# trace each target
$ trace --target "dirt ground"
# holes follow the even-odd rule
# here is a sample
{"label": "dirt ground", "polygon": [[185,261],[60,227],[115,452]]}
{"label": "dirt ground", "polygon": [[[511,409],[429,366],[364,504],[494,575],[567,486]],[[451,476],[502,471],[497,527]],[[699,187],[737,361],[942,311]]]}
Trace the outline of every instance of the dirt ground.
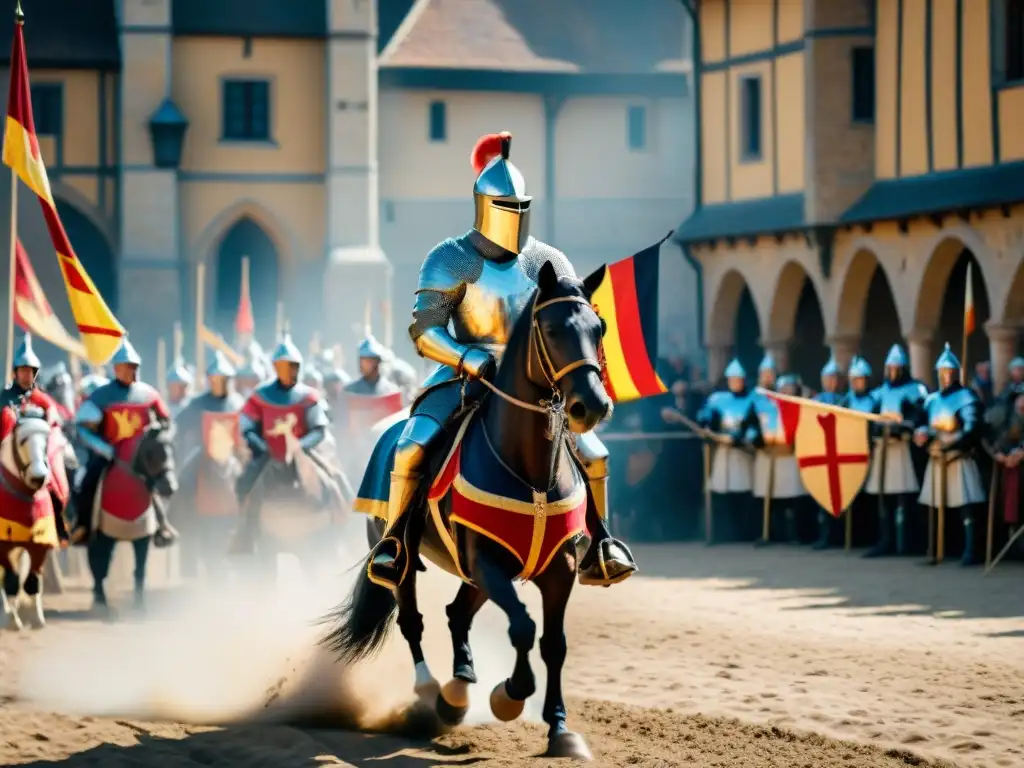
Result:
{"label": "dirt ground", "polygon": [[[919,765],[1024,766],[1024,569],[1009,563],[987,576],[950,564],[931,569],[909,559],[867,562],[841,552],[666,545],[636,548],[643,575],[610,589],[577,588],[568,614],[569,656],[565,675],[571,727],[586,736],[597,765],[815,768]],[[344,670],[313,650],[319,632],[309,621],[345,595],[347,577],[326,577],[314,587],[301,585],[287,564],[276,594],[240,590],[206,595],[187,588],[155,591],[148,619],[100,623],[89,616],[87,594],[79,587],[49,599],[51,623],[44,631],[0,635],[0,764],[86,766],[249,766],[373,765],[399,768],[444,765],[521,766],[551,763],[534,758],[545,746],[539,695],[520,724],[495,724],[487,711],[487,692],[512,669],[504,618],[489,605],[474,626],[473,645],[481,678],[467,725],[432,739],[351,732],[336,725],[389,725],[393,711],[411,696],[412,672],[407,651],[398,634],[378,661],[357,670]],[[443,606],[454,594],[455,582],[442,574],[422,582],[428,660],[443,683],[451,662]],[[539,608],[532,588],[524,589],[531,610]],[[543,692],[543,666],[536,666]]]}

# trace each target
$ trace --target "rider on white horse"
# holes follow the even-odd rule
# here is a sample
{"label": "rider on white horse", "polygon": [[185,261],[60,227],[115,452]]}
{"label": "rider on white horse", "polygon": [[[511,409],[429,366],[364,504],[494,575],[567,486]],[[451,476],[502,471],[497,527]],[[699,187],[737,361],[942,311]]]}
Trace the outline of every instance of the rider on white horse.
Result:
{"label": "rider on white horse", "polygon": [[0,394],[0,407],[13,405],[17,406],[26,403],[37,406],[43,410],[52,425],[59,426],[62,422],[57,404],[51,397],[36,386],[41,363],[33,348],[31,334],[26,334],[15,352],[12,365],[13,381]]}

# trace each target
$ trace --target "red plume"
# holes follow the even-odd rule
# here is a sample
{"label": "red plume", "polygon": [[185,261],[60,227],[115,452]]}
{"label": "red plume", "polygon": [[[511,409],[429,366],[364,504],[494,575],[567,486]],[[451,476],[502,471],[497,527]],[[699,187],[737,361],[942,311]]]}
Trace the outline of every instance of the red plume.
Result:
{"label": "red plume", "polygon": [[479,139],[475,145],[471,153],[471,164],[475,174],[479,175],[490,161],[501,154],[503,136],[508,134],[486,134]]}

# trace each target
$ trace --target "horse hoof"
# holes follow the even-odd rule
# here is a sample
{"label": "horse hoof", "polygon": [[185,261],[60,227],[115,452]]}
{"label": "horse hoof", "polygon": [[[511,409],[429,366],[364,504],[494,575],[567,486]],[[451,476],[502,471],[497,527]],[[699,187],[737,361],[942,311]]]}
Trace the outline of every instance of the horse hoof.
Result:
{"label": "horse hoof", "polygon": [[439,718],[445,725],[454,726],[461,724],[465,718],[469,708],[468,683],[460,679],[451,679],[440,691],[436,700],[436,711]]}
{"label": "horse hoof", "polygon": [[41,597],[37,596],[34,599],[33,608],[29,618],[30,627],[34,630],[41,630],[46,626],[46,622]]}
{"label": "horse hoof", "polygon": [[492,691],[490,697],[490,705],[492,713],[496,719],[502,722],[511,722],[518,718],[524,710],[525,702],[513,699],[507,694],[506,681],[502,681]]}
{"label": "horse hoof", "polygon": [[4,613],[0,621],[0,630],[4,630],[16,632],[21,631],[24,627],[19,614],[16,608],[12,606],[10,611]]}
{"label": "horse hoof", "polygon": [[593,755],[586,742],[581,735],[573,732],[563,732],[549,739],[548,748],[543,756],[551,758],[565,758],[583,762],[593,761]]}

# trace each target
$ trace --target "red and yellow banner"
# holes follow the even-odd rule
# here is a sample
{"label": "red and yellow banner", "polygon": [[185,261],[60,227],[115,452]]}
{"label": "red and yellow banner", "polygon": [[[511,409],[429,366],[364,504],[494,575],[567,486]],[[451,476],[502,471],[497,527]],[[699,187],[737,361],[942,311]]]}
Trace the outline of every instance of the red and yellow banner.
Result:
{"label": "red and yellow banner", "polygon": [[125,331],[107,305],[83,267],[70,243],[59,216],[41,156],[33,119],[29,76],[22,25],[19,20],[15,27],[11,61],[10,89],[4,139],[3,162],[38,196],[65,283],[69,302],[87,358],[93,365],[102,365],[108,362],[120,345]]}
{"label": "red and yellow banner", "polygon": [[83,344],[69,334],[53,311],[34,272],[27,254],[20,241],[16,241],[15,272],[14,322],[25,331],[43,339],[79,358],[85,358],[86,352]]}
{"label": "red and yellow banner", "polygon": [[667,389],[656,372],[657,342],[659,253],[662,241],[624,260],[600,268],[601,281],[591,297],[592,304],[607,326],[602,345],[603,382],[614,402],[624,402],[665,393]]}

